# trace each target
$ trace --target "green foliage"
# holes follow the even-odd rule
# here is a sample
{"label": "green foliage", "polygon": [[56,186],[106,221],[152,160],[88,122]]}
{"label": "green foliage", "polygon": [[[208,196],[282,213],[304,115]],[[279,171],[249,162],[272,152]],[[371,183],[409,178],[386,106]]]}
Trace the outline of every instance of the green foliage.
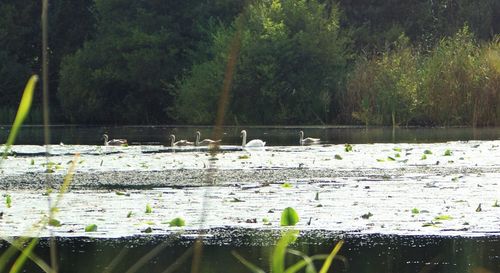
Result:
{"label": "green foliage", "polygon": [[178,217],[173,219],[169,222],[169,226],[172,227],[182,227],[186,225],[185,220],[182,218]]}
{"label": "green foliage", "polygon": [[152,206],[151,208],[150,204],[146,204],[146,206],[145,213],[149,214],[152,213]]}
{"label": "green foliage", "polygon": [[454,219],[453,218],[452,216],[448,215],[439,215],[435,217],[434,220],[435,221],[450,220]]}
{"label": "green foliage", "polygon": [[[348,79],[346,89],[347,94],[344,98],[343,106],[345,115],[351,114],[354,119],[362,122],[367,125],[372,124],[380,125],[383,124],[389,124],[396,126],[401,124],[406,125],[415,114],[417,103],[418,74],[417,65],[418,60],[416,52],[410,45],[407,38],[402,34],[394,45],[394,49],[386,52],[382,56],[374,58],[370,60],[364,59],[360,59]],[[345,119],[350,119],[346,115]]]}
{"label": "green foliage", "polygon": [[8,193],[5,197],[5,203],[7,208],[11,208],[12,204],[12,199],[10,195]]}
{"label": "green foliage", "polygon": [[296,225],[299,221],[299,217],[297,212],[293,209],[294,208],[288,207],[284,209],[281,215],[281,219],[280,224],[282,226],[292,226]]}
{"label": "green foliage", "polygon": [[[284,123],[327,122],[331,119],[330,112],[332,100],[338,90],[346,64],[345,48],[348,40],[339,31],[339,17],[337,8],[326,9],[324,5],[316,1],[285,1],[260,1],[250,4],[244,16],[239,18],[240,26],[241,47],[232,88],[232,100],[229,110],[230,115],[235,122],[267,124],[274,123]],[[184,116],[187,122],[202,122],[203,117],[207,117],[204,122],[212,121],[216,110],[216,100],[220,91],[226,62],[229,41],[235,36],[236,22],[232,28],[221,27],[214,36],[211,48],[211,59],[194,66],[189,75],[180,84],[177,107],[180,112],[194,104],[197,109],[187,109],[193,112]]]}
{"label": "green foliage", "polygon": [[23,92],[20,104],[9,134],[2,157],[0,160],[0,165],[5,157],[6,157],[18,134],[22,124],[28,115],[30,110],[34,94],[35,86],[38,79],[38,75],[34,75],[30,77],[30,78]]}
{"label": "green foliage", "polygon": [[[280,239],[277,243],[270,257],[270,272],[277,273],[288,273],[303,272],[301,271],[304,267],[306,272],[318,272],[315,267],[315,260],[325,260],[321,267],[319,273],[327,273],[331,266],[332,261],[340,250],[343,244],[343,240],[337,243],[329,255],[315,255],[310,257],[299,251],[287,248],[289,245],[295,241],[298,235],[298,231],[287,231]],[[231,253],[253,273],[264,273],[267,272],[258,267],[247,260],[234,251]],[[286,260],[286,253],[292,254],[301,258],[298,262],[287,267]]]}
{"label": "green foliage", "polygon": [[50,219],[49,220],[48,225],[51,226],[55,227],[59,227],[61,226],[61,222],[58,220],[54,218]]}
{"label": "green foliage", "polygon": [[85,227],[85,232],[96,232],[97,230],[97,225],[95,224],[90,224]]}
{"label": "green foliage", "polygon": [[419,214],[420,212],[421,211],[417,208],[414,208],[411,210],[412,214]]}
{"label": "green foliage", "polygon": [[346,143],[344,146],[345,153],[346,152],[352,152],[353,150],[353,146],[350,144]]}

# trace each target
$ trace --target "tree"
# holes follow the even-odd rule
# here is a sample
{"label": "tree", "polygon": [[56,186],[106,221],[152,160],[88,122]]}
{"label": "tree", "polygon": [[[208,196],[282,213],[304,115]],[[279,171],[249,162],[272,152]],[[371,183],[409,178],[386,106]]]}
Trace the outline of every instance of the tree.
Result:
{"label": "tree", "polygon": [[[317,1],[265,0],[256,2],[250,5],[242,18],[241,39],[241,48],[234,80],[229,117],[236,122],[270,124],[281,123],[319,123],[332,121],[331,109],[337,107],[331,102],[340,87],[347,60],[346,48],[348,41],[339,29],[339,13],[336,7],[329,10]],[[190,74],[181,81],[177,106],[183,120],[190,122],[212,123],[216,109],[216,98],[220,91],[227,57],[228,45],[236,28],[234,24],[232,28],[222,28],[214,37],[211,50],[212,59],[200,64],[195,65]],[[199,114],[191,114],[186,109],[190,103],[203,106],[204,112]],[[218,69],[218,73],[209,73],[200,67]],[[201,117],[207,113],[211,113],[202,120],[194,120],[193,117]]]}

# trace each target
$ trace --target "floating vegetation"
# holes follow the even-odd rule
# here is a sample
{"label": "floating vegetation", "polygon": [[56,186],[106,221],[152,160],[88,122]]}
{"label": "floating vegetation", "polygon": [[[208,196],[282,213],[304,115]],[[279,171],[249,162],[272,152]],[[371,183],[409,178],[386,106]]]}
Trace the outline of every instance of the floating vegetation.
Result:
{"label": "floating vegetation", "polygon": [[185,220],[182,218],[178,217],[173,219],[169,222],[169,226],[172,227],[182,227],[186,225]]}
{"label": "floating vegetation", "polygon": [[396,153],[395,156],[395,158],[400,158],[401,157],[400,153]]}
{"label": "floating vegetation", "polygon": [[435,217],[434,220],[435,221],[451,220],[453,219],[453,217],[449,215],[439,215]]}
{"label": "floating vegetation", "polygon": [[262,221],[263,225],[272,225],[270,221],[267,217],[263,218]]}
{"label": "floating vegetation", "polygon": [[390,156],[388,156],[387,159],[387,161],[396,161],[395,158],[394,158]]}
{"label": "floating vegetation", "polygon": [[422,227],[437,227],[437,224],[440,224],[432,221],[431,222],[427,222],[422,225]]}
{"label": "floating vegetation", "polygon": [[452,155],[452,151],[449,149],[448,149],[444,152],[444,156],[451,156]]}
{"label": "floating vegetation", "polygon": [[115,194],[119,196],[130,196],[130,193],[128,193],[120,191],[115,191]]}
{"label": "floating vegetation", "polygon": [[246,202],[244,200],[234,197],[228,202],[236,202],[234,203],[242,202]]}
{"label": "floating vegetation", "polygon": [[151,208],[150,204],[146,204],[146,206],[145,213],[149,214],[152,213],[152,206]]}
{"label": "floating vegetation", "polygon": [[61,169],[62,167],[61,163],[49,162],[47,163],[42,163],[41,165],[45,167],[46,167],[46,172],[49,173],[53,173],[57,170]]}
{"label": "floating vegetation", "polygon": [[294,208],[288,207],[284,209],[281,215],[281,219],[280,224],[282,226],[292,226],[296,225],[299,221],[299,217],[297,212],[293,209]]}
{"label": "floating vegetation", "polygon": [[238,159],[248,159],[251,157],[247,154],[243,155],[238,156]]}
{"label": "floating vegetation", "polygon": [[319,192],[316,192],[315,196],[315,200],[318,201],[319,201]]}
{"label": "floating vegetation", "polygon": [[91,225],[87,225],[85,228],[85,232],[96,232],[97,230],[97,225],[95,224],[89,224]]}
{"label": "floating vegetation", "polygon": [[500,207],[500,204],[498,204],[498,200],[495,200],[495,203],[491,206],[494,207]]}
{"label": "floating vegetation", "polygon": [[34,165],[35,164],[35,160],[33,159],[31,159],[30,165]]}
{"label": "floating vegetation", "polygon": [[5,201],[6,205],[7,208],[11,208],[12,204],[12,199],[10,195],[8,193],[5,197]]}
{"label": "floating vegetation", "polygon": [[153,229],[150,227],[148,227],[141,232],[143,233],[152,233]]}
{"label": "floating vegetation", "polygon": [[49,220],[48,225],[51,226],[55,227],[59,227],[61,226],[61,222],[58,220],[54,218],[53,218]]}
{"label": "floating vegetation", "polygon": [[385,162],[385,160],[383,159],[376,159],[377,162]]}
{"label": "floating vegetation", "polygon": [[424,150],[424,154],[428,155],[432,154],[432,151],[430,150]]}
{"label": "floating vegetation", "polygon": [[131,212],[130,210],[127,214],[127,218],[131,218],[131,217],[133,214],[132,210]]}
{"label": "floating vegetation", "polygon": [[281,187],[284,188],[293,188],[293,185],[290,183],[286,182],[282,184]]}
{"label": "floating vegetation", "polygon": [[421,158],[421,160],[426,160],[427,158],[426,154],[423,154]]}
{"label": "floating vegetation", "polygon": [[346,152],[352,152],[353,150],[353,146],[350,144],[346,143],[344,146],[345,153]]}
{"label": "floating vegetation", "polygon": [[481,204],[480,202],[479,204],[475,211],[477,212],[481,212],[482,211]]}
{"label": "floating vegetation", "polygon": [[367,213],[362,215],[361,214],[361,218],[366,219],[368,219],[374,215],[370,212]]}
{"label": "floating vegetation", "polygon": [[419,214],[420,212],[421,211],[417,208],[414,208],[411,210],[412,214]]}
{"label": "floating vegetation", "polygon": [[338,155],[340,154],[335,154],[334,158],[338,160],[342,160],[343,159],[342,156]]}
{"label": "floating vegetation", "polygon": [[401,148],[393,148],[393,151],[395,151],[399,153],[403,151],[402,150]]}

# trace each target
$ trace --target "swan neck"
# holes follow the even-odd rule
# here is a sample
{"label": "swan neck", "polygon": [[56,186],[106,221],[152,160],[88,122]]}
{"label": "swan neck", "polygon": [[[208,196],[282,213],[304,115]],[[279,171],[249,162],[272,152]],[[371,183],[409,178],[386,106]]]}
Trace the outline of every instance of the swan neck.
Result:
{"label": "swan neck", "polygon": [[246,144],[246,138],[247,136],[246,131],[242,131],[242,146],[245,146]]}

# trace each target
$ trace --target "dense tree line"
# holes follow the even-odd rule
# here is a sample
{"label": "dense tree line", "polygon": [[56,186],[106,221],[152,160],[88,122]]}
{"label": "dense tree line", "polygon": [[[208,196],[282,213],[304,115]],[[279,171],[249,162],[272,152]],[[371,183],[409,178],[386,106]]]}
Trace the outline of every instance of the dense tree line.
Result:
{"label": "dense tree line", "polygon": [[[416,124],[433,125],[498,125],[500,121],[500,49],[498,37],[500,30],[500,0],[254,0],[250,1],[212,0],[199,1],[183,0],[160,1],[156,0],[91,0],[73,1],[51,0],[49,10],[50,77],[52,122],[124,124],[163,124],[168,123],[213,124],[227,71],[228,60],[234,57],[235,66],[226,116],[226,123],[261,124],[287,124],[352,123],[396,125]],[[40,1],[2,0],[0,6],[0,123],[11,123],[25,80],[33,73],[40,73],[41,61]],[[31,122],[39,122],[40,95]]]}

